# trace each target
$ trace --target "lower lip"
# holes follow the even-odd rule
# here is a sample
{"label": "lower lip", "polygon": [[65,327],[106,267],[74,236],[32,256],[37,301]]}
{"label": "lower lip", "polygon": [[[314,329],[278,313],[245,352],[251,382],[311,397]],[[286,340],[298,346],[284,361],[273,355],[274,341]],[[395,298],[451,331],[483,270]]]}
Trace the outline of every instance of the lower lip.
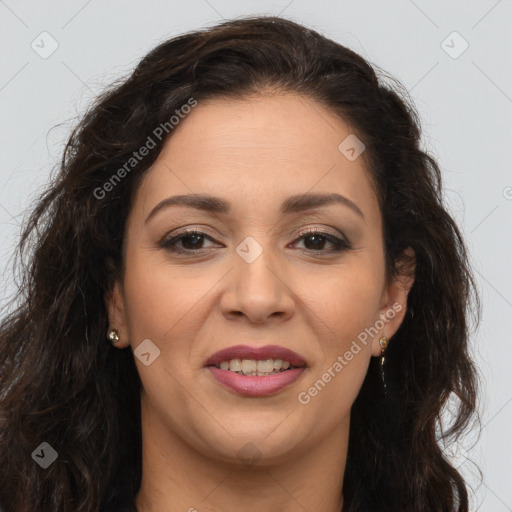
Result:
{"label": "lower lip", "polygon": [[246,376],[227,370],[220,369],[214,366],[207,367],[217,381],[226,387],[242,395],[256,397],[271,395],[276,393],[295,382],[304,373],[304,368],[297,368],[266,376]]}

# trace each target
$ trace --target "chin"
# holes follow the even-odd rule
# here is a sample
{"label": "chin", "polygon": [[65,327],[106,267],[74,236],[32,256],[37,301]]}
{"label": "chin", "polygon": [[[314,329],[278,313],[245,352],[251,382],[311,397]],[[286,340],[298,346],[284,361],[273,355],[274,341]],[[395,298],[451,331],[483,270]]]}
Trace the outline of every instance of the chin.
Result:
{"label": "chin", "polygon": [[264,428],[260,425],[248,422],[239,424],[234,428],[230,428],[228,433],[220,427],[216,428],[217,435],[211,437],[212,431],[208,432],[208,436],[202,439],[202,444],[208,446],[206,455],[211,458],[221,460],[230,464],[249,466],[253,465],[264,466],[269,466],[285,462],[290,459],[290,453],[297,450],[305,441],[298,438],[296,429],[284,428],[275,428],[283,420],[282,416],[271,428]]}

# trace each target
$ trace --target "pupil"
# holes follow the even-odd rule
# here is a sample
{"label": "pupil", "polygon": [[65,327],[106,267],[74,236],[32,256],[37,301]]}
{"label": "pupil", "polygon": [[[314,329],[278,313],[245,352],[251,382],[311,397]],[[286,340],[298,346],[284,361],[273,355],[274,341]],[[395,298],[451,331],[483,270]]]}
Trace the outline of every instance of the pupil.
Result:
{"label": "pupil", "polygon": [[323,244],[325,241],[323,237],[318,235],[310,235],[312,236],[308,236],[305,240],[305,244],[308,249],[308,245],[307,240],[315,240],[317,241],[312,243],[314,244],[308,244],[313,246],[313,248],[317,248],[318,249],[320,245],[321,247],[319,248],[323,248]]}
{"label": "pupil", "polygon": [[[202,239],[202,235],[195,234],[191,234],[184,237],[183,237],[182,241],[182,245],[187,249],[197,249],[197,242],[201,243]],[[187,240],[190,241],[190,239],[194,239],[195,241],[191,243],[187,243]]]}

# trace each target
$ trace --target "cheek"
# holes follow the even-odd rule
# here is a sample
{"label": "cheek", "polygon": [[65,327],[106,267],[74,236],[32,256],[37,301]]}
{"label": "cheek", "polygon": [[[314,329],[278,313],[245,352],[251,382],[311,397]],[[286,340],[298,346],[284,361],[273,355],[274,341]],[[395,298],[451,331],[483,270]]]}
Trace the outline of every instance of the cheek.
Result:
{"label": "cheek", "polygon": [[373,326],[378,316],[382,278],[372,272],[363,273],[363,267],[356,272],[354,267],[333,274],[329,284],[317,289],[316,299],[310,295],[312,305],[315,315],[321,319],[315,332],[317,346],[322,355],[311,369],[309,376],[299,390],[297,400],[304,408],[304,413],[316,418],[318,422],[317,428],[318,432],[325,432],[339,423],[340,419],[347,416],[359,392],[365,378],[371,356],[371,339],[366,330]]}
{"label": "cheek", "polygon": [[168,344],[170,340],[175,339],[177,333],[183,330],[182,326],[186,324],[190,327],[187,317],[193,314],[195,308],[204,296],[206,291],[214,287],[215,281],[212,276],[204,273],[195,272],[189,267],[183,267],[167,265],[162,260],[161,255],[149,256],[142,251],[133,255],[126,270],[125,289],[127,299],[127,316],[130,332],[134,334],[134,338],[154,338],[162,343]]}
{"label": "cheek", "polygon": [[159,355],[148,367],[135,357],[135,361],[145,394],[157,409],[166,412],[171,402],[174,409],[187,409],[186,394],[179,382],[190,372],[190,350],[204,319],[199,317],[203,314],[202,302],[205,298],[205,293],[214,287],[216,280],[203,272],[201,278],[188,267],[171,266],[162,261],[161,255],[140,250],[133,251],[126,269],[124,285],[127,326],[133,351],[144,340],[148,339],[159,348]]}
{"label": "cheek", "polygon": [[341,349],[362,331],[373,325],[378,315],[384,283],[383,271],[380,271],[380,262],[355,255],[342,266],[330,269],[323,275],[318,275],[314,278],[308,277],[308,282],[304,289],[303,296],[309,308],[313,310],[323,325],[322,332],[330,333],[330,337],[337,337],[332,348]]}
{"label": "cheek", "polygon": [[[361,387],[367,372],[371,354],[372,337],[368,333],[379,317],[379,309],[384,281],[384,275],[381,261],[369,255],[358,254],[348,259],[344,266],[329,270],[329,277],[316,275],[316,285],[303,290],[308,299],[308,306],[320,320],[314,330],[317,346],[321,355],[311,369],[310,375],[300,390],[302,394],[298,396],[298,402],[308,407],[309,413],[322,415],[325,428],[334,424],[348,413]],[[329,403],[330,415],[323,412]]]}
{"label": "cheek", "polygon": [[365,282],[362,278],[356,279],[345,280],[340,283],[341,287],[333,297],[330,306],[330,315],[332,319],[334,331],[340,333],[339,340],[343,347],[348,344],[362,332],[373,325],[378,314],[381,295],[378,283],[372,282]]}

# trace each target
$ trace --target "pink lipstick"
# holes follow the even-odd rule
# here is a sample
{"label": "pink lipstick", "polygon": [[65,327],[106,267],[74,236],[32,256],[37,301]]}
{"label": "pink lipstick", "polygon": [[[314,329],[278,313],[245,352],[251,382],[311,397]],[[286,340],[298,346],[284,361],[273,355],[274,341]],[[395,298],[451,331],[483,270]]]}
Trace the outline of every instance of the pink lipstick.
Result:
{"label": "pink lipstick", "polygon": [[229,389],[244,396],[258,397],[272,395],[293,384],[304,372],[307,365],[305,360],[298,354],[288,349],[275,345],[270,345],[257,348],[244,345],[238,345],[216,352],[206,361],[205,365],[217,382]]}

